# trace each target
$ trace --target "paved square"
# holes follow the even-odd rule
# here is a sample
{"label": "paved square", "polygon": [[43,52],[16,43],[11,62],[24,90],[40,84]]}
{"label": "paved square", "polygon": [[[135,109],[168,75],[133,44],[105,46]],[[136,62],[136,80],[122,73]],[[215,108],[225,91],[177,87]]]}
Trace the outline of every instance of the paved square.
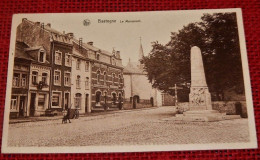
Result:
{"label": "paved square", "polygon": [[11,124],[9,125],[8,142],[8,146],[84,146],[91,145],[95,146],[106,145],[141,145],[152,144],[156,145],[161,144],[183,144],[206,143],[221,143],[244,142],[249,142],[248,119],[239,119],[214,122],[183,122],[170,120],[166,121],[165,119],[173,116],[174,107],[160,107],[158,108],[114,112],[104,115],[84,117],[80,117],[80,119],[73,119],[72,123],[62,124],[61,120],[56,120]]}

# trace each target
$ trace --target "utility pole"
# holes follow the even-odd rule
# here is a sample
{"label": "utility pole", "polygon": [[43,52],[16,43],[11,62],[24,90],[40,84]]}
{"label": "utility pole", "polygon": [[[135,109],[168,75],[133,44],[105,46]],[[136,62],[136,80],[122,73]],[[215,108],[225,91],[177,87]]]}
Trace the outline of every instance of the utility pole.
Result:
{"label": "utility pole", "polygon": [[177,85],[175,83],[175,105],[176,107],[178,102],[177,91]]}

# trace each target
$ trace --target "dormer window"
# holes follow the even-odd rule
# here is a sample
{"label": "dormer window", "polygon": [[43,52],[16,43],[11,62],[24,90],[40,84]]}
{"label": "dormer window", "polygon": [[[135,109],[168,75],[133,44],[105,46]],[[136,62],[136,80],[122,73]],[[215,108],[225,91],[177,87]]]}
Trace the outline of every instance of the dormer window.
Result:
{"label": "dormer window", "polygon": [[46,58],[45,59],[46,54],[45,56],[45,51],[44,50],[40,50],[38,60],[39,62],[44,63]]}
{"label": "dormer window", "polygon": [[114,58],[112,58],[111,63],[112,65],[116,65],[116,62]]}
{"label": "dormer window", "polygon": [[100,60],[100,54],[98,52],[96,55],[96,60]]}

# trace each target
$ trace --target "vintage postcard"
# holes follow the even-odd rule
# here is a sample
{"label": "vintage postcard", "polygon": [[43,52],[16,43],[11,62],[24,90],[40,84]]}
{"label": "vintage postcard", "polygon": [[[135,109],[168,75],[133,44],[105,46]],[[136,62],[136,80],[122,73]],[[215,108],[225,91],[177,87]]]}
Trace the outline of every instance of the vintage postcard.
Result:
{"label": "vintage postcard", "polygon": [[257,148],[257,143],[250,80],[241,9],[215,9],[207,10],[173,11],[139,12],[109,13],[59,13],[37,14],[13,14],[9,59],[2,145],[2,153],[72,153],[158,151],[234,149]]}

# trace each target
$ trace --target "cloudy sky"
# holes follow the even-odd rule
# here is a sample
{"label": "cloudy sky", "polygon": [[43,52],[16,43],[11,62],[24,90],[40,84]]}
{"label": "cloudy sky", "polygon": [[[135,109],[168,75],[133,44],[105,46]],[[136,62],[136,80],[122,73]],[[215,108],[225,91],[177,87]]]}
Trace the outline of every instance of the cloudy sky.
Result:
{"label": "cloudy sky", "polygon": [[[72,13],[64,14],[23,14],[15,15],[15,20],[13,23],[13,31],[20,22],[21,24],[22,18],[26,18],[29,20],[43,22],[44,24],[51,23],[51,27],[61,32],[65,30],[65,34],[72,31],[77,39],[82,37],[84,42],[93,41],[96,47],[112,52],[113,47],[121,52],[121,56],[124,66],[130,57],[132,61],[137,61],[140,43],[139,37],[142,37],[142,43],[145,56],[151,51],[151,42],[156,41],[163,44],[167,43],[170,39],[170,32],[176,32],[184,26],[191,22],[198,22],[203,13],[213,12],[209,10],[198,10],[196,11],[170,11],[148,12],[136,12],[106,13],[78,13],[70,14]],[[116,20],[116,23],[98,23],[99,18],[101,20]],[[142,21],[141,22],[125,23],[120,23],[120,21],[125,21],[130,20]],[[83,26],[83,21],[87,19],[92,23],[87,26]]]}

